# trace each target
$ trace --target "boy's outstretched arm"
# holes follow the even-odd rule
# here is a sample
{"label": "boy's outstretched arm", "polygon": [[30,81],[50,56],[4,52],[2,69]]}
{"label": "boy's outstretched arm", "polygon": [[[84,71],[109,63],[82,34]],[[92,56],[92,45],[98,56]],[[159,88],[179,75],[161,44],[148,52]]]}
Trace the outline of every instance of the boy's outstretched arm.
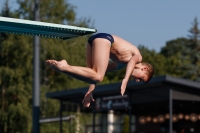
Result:
{"label": "boy's outstretched arm", "polygon": [[139,57],[138,55],[136,55],[132,56],[132,57],[127,64],[127,66],[125,76],[123,80],[122,79],[121,91],[121,95],[125,95],[124,94],[127,84],[132,72],[133,72],[135,66],[138,61]]}
{"label": "boy's outstretched arm", "polygon": [[85,96],[82,102],[84,107],[89,107],[90,105],[91,100],[92,102],[96,101],[93,99],[93,97],[92,93],[96,86],[96,84],[90,84],[88,91],[85,95]]}

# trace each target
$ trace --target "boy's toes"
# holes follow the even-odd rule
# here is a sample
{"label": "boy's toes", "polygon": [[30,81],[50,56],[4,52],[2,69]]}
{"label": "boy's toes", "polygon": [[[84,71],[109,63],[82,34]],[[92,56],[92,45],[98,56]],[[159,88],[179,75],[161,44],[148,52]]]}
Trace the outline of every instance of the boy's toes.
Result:
{"label": "boy's toes", "polygon": [[56,65],[56,61],[54,60],[46,60],[46,64],[50,66],[55,65]]}
{"label": "boy's toes", "polygon": [[46,64],[47,65],[51,64],[50,63],[47,59]]}

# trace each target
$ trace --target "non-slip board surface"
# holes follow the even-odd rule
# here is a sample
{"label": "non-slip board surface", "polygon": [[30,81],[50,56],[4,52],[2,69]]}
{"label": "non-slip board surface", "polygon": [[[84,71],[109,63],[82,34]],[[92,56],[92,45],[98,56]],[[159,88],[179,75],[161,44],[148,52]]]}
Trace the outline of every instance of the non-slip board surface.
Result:
{"label": "non-slip board surface", "polygon": [[84,35],[91,34],[97,32],[97,30],[95,29],[86,28],[73,26],[59,24],[55,24],[51,23],[42,22],[27,20],[19,19],[4,17],[0,17],[0,32],[11,33],[25,35],[38,36],[50,38],[67,39],[76,37]]}

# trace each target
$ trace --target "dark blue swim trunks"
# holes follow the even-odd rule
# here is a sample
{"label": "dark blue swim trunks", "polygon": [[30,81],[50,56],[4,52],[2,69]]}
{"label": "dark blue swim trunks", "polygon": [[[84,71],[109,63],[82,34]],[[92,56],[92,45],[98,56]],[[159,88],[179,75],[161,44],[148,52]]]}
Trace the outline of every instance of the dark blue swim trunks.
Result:
{"label": "dark blue swim trunks", "polygon": [[99,38],[103,38],[109,40],[111,43],[111,47],[114,41],[114,39],[112,35],[105,33],[98,33],[94,35],[93,35],[88,39],[88,43],[89,43],[91,47],[92,45],[92,43],[94,39]]}

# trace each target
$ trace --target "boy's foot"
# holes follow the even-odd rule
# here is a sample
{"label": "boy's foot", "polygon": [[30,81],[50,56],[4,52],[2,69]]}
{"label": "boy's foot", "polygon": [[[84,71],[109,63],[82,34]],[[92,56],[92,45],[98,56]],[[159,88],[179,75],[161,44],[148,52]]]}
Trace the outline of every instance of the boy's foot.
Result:
{"label": "boy's foot", "polygon": [[46,65],[47,65],[51,68],[57,71],[62,71],[60,72],[66,71],[69,66],[66,60],[57,61],[55,60],[46,60]]}

